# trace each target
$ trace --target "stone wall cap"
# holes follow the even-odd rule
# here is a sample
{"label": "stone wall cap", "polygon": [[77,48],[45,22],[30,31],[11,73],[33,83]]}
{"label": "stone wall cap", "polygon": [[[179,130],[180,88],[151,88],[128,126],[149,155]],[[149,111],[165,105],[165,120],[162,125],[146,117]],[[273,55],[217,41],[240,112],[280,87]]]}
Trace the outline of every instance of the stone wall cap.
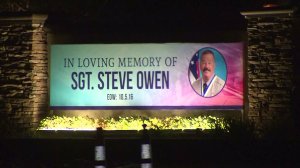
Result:
{"label": "stone wall cap", "polygon": [[252,17],[263,16],[278,15],[285,15],[290,16],[296,11],[293,9],[286,9],[284,10],[266,10],[250,11],[242,11],[241,14],[246,17]]}
{"label": "stone wall cap", "polygon": [[16,14],[12,14],[6,13],[8,14],[2,14],[0,17],[0,21],[26,21],[31,22],[35,24],[42,23],[44,23],[48,17],[48,15],[46,14],[30,14],[26,13]]}

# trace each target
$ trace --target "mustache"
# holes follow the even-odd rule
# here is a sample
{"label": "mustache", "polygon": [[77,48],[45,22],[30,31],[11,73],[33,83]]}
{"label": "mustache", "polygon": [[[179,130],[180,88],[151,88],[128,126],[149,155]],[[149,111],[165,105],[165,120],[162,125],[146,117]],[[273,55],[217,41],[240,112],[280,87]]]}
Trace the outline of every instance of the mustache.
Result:
{"label": "mustache", "polygon": [[211,70],[207,68],[205,68],[201,71],[206,72],[204,71],[209,71],[210,73]]}

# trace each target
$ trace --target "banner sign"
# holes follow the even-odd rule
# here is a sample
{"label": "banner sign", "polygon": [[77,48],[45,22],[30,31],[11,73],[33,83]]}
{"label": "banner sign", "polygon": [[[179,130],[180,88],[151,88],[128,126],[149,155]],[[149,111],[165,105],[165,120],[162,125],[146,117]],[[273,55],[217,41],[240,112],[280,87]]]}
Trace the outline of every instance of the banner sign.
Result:
{"label": "banner sign", "polygon": [[201,43],[144,43],[140,44],[63,44],[51,45],[50,68],[50,109],[179,109],[190,108],[195,109],[199,108],[214,109],[242,109],[244,104],[243,50],[243,43],[215,43],[211,44]]}

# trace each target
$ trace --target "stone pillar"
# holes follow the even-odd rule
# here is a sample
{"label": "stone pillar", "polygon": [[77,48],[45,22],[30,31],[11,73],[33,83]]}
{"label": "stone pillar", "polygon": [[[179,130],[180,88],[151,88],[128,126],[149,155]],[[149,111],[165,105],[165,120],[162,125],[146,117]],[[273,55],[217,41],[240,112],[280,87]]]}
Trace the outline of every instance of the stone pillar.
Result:
{"label": "stone pillar", "polygon": [[15,123],[22,128],[29,129],[36,128],[39,120],[48,110],[48,70],[47,47],[47,41],[46,32],[44,28],[44,23],[47,18],[47,15],[27,15],[25,16],[5,16],[0,17],[0,99],[0,115],[8,118],[8,121]]}
{"label": "stone pillar", "polygon": [[292,93],[294,89],[293,76],[293,55],[292,51],[293,47],[292,37],[293,19],[293,10],[279,10],[277,11],[266,11],[242,12],[248,22],[247,28],[248,36],[248,60],[247,64],[248,84],[248,93],[249,105],[248,118],[256,123],[258,127],[263,126],[278,119],[283,119],[290,118],[292,114]]}

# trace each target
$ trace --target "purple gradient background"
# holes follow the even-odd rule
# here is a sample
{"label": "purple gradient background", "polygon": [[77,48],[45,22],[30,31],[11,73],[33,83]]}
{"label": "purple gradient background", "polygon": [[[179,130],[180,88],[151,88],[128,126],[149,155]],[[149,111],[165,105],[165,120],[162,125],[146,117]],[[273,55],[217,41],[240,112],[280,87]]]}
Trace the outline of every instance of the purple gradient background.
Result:
{"label": "purple gradient background", "polygon": [[[244,84],[243,85],[244,78],[243,71],[244,67],[243,62],[243,43],[222,43],[218,44],[204,44],[203,47],[211,47],[217,49],[224,57],[225,61],[227,65],[227,78],[226,83],[222,91],[217,95],[213,97],[207,98],[202,97],[195,92],[192,87],[189,80],[188,63],[180,65],[185,67],[180,67],[186,69],[186,73],[182,73],[178,74],[180,79],[173,83],[171,87],[173,91],[170,96],[161,95],[159,99],[154,100],[153,104],[158,105],[181,106],[243,106]],[[193,55],[191,55],[187,60],[191,59]]]}

